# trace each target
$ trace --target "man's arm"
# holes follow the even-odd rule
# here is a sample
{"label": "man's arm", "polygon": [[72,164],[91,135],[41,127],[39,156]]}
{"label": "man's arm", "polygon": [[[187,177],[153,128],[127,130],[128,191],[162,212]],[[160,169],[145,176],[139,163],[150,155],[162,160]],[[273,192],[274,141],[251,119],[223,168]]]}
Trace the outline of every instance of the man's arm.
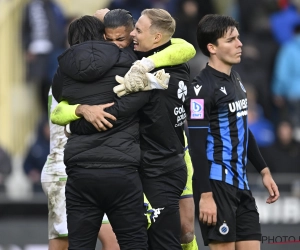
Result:
{"label": "man's arm", "polygon": [[[91,106],[87,105],[82,105],[78,106],[76,113],[84,118],[70,123],[70,129],[72,133],[79,134],[89,134],[107,130],[107,125],[103,122],[107,122],[104,116],[104,113],[116,118],[115,122],[114,120],[110,121],[112,125],[116,126],[123,122],[124,118],[131,116],[144,106],[148,102],[152,92],[139,92],[128,95],[122,98],[116,98],[113,106],[107,107],[108,104]],[[88,118],[89,122],[86,120]]]}
{"label": "man's arm", "polygon": [[262,181],[264,185],[268,191],[270,195],[267,200],[266,202],[270,204],[271,203],[275,202],[279,197],[280,196],[278,188],[275,182],[272,177],[271,173],[260,152],[255,139],[251,131],[249,130],[248,151],[247,155],[249,159],[258,172],[260,173],[262,177]]}
{"label": "man's arm", "polygon": [[190,153],[193,164],[194,170],[194,176],[196,187],[201,195],[200,199],[199,208],[200,213],[199,216],[199,220],[205,224],[210,225],[215,225],[217,220],[217,211],[215,202],[213,196],[209,179],[209,174],[210,174],[207,156],[206,151],[206,140],[208,132],[208,127],[195,127],[190,121],[189,125],[190,147]]}
{"label": "man's arm", "polygon": [[75,111],[79,104],[75,105],[69,105],[67,101],[61,101],[51,113],[50,116],[51,122],[58,125],[63,126],[67,125],[68,124],[72,121],[74,121],[81,118],[81,117],[76,115]]}
{"label": "man's arm", "polygon": [[[188,94],[185,103],[185,110],[188,112],[187,117],[189,137],[190,152],[194,169],[194,173],[193,180],[195,188],[197,188],[200,194],[199,211],[199,220],[203,223],[209,225],[215,225],[217,220],[217,210],[210,183],[210,168],[207,156],[207,140],[210,118],[211,109],[215,94],[211,84],[202,82],[201,77],[196,77],[188,87]],[[197,86],[201,86],[201,92],[197,91]]]}
{"label": "man's arm", "polygon": [[196,51],[193,45],[182,39],[178,38],[171,38],[171,45],[160,51],[146,58],[145,57],[135,62],[134,65],[137,65],[139,67],[139,71],[133,73],[142,75],[151,71],[156,68],[178,65],[184,63],[185,63],[194,57],[196,53]]}
{"label": "man's arm", "polygon": [[[63,126],[68,126],[68,132],[71,133],[70,128],[70,123],[72,123],[73,128],[73,132],[78,131],[78,134],[91,134],[99,132],[96,128],[100,126],[97,124],[105,124],[100,127],[99,131],[109,129],[114,125],[105,119],[109,119],[111,122],[117,119],[110,114],[104,111],[104,109],[114,104],[115,103],[111,103],[102,105],[95,105],[91,106],[87,105],[69,105],[67,101],[61,101],[57,106],[52,112],[50,116],[51,121],[56,124]],[[85,115],[86,123],[84,119],[80,119]],[[99,118],[99,109],[100,111],[101,118]]]}
{"label": "man's arm", "polygon": [[189,43],[183,39],[179,38],[172,38],[171,41],[171,45],[166,48],[163,50],[148,57],[148,58],[152,60],[154,64],[154,67],[157,68],[167,66],[172,66],[184,63],[188,61],[193,58],[196,54],[196,51],[193,45]]}

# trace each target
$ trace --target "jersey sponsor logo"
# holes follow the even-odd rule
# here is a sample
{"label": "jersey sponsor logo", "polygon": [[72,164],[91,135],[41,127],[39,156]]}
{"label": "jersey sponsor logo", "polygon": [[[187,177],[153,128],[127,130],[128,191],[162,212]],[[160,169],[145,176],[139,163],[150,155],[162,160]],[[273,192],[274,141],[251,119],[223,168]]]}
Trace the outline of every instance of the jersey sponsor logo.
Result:
{"label": "jersey sponsor logo", "polygon": [[227,95],[227,91],[226,91],[225,87],[221,87],[220,90],[221,91],[226,95]]}
{"label": "jersey sponsor logo", "polygon": [[179,99],[181,99],[183,103],[185,100],[185,98],[187,94],[187,88],[183,81],[180,81],[178,85],[179,85],[179,87],[177,91],[178,100]]}
{"label": "jersey sponsor logo", "polygon": [[202,84],[201,86],[197,85],[195,87],[194,85],[194,90],[197,97],[202,87]]}
{"label": "jersey sponsor logo", "polygon": [[186,118],[186,113],[184,108],[183,105],[180,107],[175,107],[174,110],[174,114],[178,117],[176,118],[177,120],[177,124],[175,124],[175,127],[179,127],[183,125],[184,121]]}
{"label": "jersey sponsor logo", "polygon": [[243,98],[245,99],[237,100],[239,101],[229,103],[229,108],[230,112],[234,113],[235,112],[237,113],[237,117],[246,116],[248,114],[247,107],[248,109],[247,98]]}
{"label": "jersey sponsor logo", "polygon": [[228,234],[229,230],[229,228],[224,220],[224,223],[220,226],[219,231],[222,235],[224,235]]}
{"label": "jersey sponsor logo", "polygon": [[241,81],[237,78],[238,82],[239,81],[241,89],[246,93],[246,90]]}
{"label": "jersey sponsor logo", "polygon": [[190,119],[204,119],[204,99],[191,99],[190,104],[190,110],[191,116],[190,114]]}

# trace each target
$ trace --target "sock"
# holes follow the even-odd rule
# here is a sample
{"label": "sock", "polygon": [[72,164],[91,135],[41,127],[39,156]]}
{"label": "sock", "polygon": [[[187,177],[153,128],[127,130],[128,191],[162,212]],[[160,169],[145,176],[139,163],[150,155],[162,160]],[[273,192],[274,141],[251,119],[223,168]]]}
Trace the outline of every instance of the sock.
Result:
{"label": "sock", "polygon": [[198,250],[198,244],[197,246],[196,236],[194,236],[194,239],[189,243],[185,244],[181,244],[183,250]]}

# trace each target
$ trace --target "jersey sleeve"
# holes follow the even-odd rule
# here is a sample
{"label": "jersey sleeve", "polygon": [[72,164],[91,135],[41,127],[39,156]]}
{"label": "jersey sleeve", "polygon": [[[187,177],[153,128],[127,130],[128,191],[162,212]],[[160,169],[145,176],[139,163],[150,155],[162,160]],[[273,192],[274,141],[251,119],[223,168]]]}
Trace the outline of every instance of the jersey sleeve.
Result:
{"label": "jersey sleeve", "polygon": [[185,103],[185,107],[187,112],[187,118],[189,135],[189,139],[190,153],[194,169],[194,173],[193,178],[195,182],[195,186],[199,191],[200,193],[211,192],[211,188],[209,178],[210,170],[206,150],[207,138],[209,127],[211,107],[212,107],[214,95],[213,89],[208,82],[204,83],[199,75],[198,77],[193,80],[192,84],[189,85],[188,90],[188,94],[187,99]]}
{"label": "jersey sleeve", "polygon": [[167,66],[171,66],[180,64],[184,63],[188,61],[194,57],[196,53],[196,51],[193,45],[182,39],[178,38],[172,38],[171,41],[171,45],[166,48],[163,50],[148,57],[149,58],[153,61],[156,68]]}
{"label": "jersey sleeve", "polygon": [[69,123],[78,119],[80,119],[80,117],[76,116],[75,111],[77,107],[80,104],[74,105],[69,105],[67,101],[61,101],[51,113],[50,116],[51,121],[55,124],[63,126],[69,124]]}
{"label": "jersey sleeve", "polygon": [[211,108],[214,102],[214,92],[213,88],[209,83],[204,81],[201,76],[197,76],[188,87],[187,98],[185,102],[185,106],[187,114],[187,120],[189,129],[197,129],[208,128],[209,123],[210,119]]}
{"label": "jersey sleeve", "polygon": [[267,165],[262,156],[259,149],[253,134],[252,133],[250,129],[248,130],[249,136],[247,154],[248,158],[253,165],[259,174],[265,167],[266,169]]}

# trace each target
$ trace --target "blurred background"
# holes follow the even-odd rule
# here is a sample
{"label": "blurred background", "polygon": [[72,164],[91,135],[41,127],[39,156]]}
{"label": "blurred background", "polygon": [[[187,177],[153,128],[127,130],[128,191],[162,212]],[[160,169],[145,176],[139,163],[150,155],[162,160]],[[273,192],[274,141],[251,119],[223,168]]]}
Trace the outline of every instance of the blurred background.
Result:
{"label": "blurred background", "polygon": [[[174,37],[183,38],[194,45],[198,53],[190,62],[192,79],[205,66],[207,59],[198,49],[196,42],[196,28],[199,21],[205,14],[214,13],[230,15],[239,22],[241,39],[243,46],[242,62],[234,67],[239,73],[247,90],[249,111],[248,115],[250,128],[256,138],[262,154],[271,170],[281,192],[280,200],[271,206],[266,204],[267,193],[262,186],[260,177],[249,163],[248,169],[250,186],[256,199],[261,218],[264,240],[261,249],[283,249],[283,245],[273,243],[295,240],[299,242],[285,245],[284,249],[300,249],[300,90],[300,0],[98,0],[0,0],[0,250],[40,250],[47,249],[47,200],[41,188],[40,174],[49,150],[49,131],[47,111],[48,91],[57,66],[57,58],[67,47],[66,34],[69,23],[75,18],[85,14],[93,15],[98,8],[123,8],[129,10],[137,20],[144,8],[163,8],[170,12],[178,24]],[[204,249],[199,231],[198,225],[196,230],[200,248]],[[42,3],[33,8],[28,7],[35,2]]]}

